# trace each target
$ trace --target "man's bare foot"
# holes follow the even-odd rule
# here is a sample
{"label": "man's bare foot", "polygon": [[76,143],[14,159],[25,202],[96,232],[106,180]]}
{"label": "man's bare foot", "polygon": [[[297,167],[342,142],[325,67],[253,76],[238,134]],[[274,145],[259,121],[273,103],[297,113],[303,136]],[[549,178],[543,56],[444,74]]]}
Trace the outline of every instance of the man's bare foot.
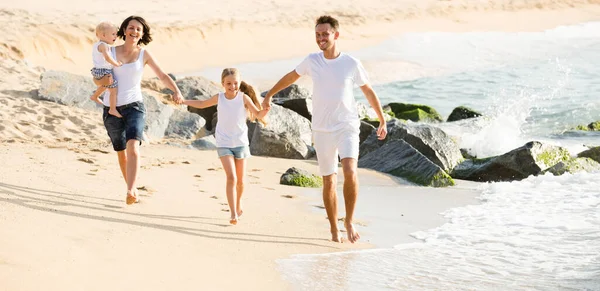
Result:
{"label": "man's bare foot", "polygon": [[111,115],[115,116],[119,118],[122,118],[122,115],[118,112],[116,108],[113,108],[109,109],[108,113]]}
{"label": "man's bare foot", "polygon": [[332,236],[332,240],[333,242],[344,243],[343,238],[338,230],[331,232]]}
{"label": "man's bare foot", "polygon": [[359,234],[355,229],[353,224],[349,223],[348,223],[346,224],[345,224],[348,240],[352,243],[354,243],[360,239],[360,235]]}

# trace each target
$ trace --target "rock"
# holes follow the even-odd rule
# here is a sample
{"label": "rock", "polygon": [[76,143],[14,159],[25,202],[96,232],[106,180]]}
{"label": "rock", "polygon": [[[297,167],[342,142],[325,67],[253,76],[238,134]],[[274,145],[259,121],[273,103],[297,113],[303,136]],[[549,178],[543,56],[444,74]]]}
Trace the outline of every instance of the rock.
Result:
{"label": "rock", "polygon": [[[281,105],[282,102],[286,100],[297,99],[309,99],[312,95],[309,90],[296,84],[293,84],[280,91],[272,97],[272,102]],[[267,91],[261,93],[261,96],[265,98]]]}
{"label": "rock", "polygon": [[293,186],[306,187],[314,187],[312,188],[321,187],[323,184],[322,177],[312,174],[304,170],[295,167],[291,167],[280,177],[280,184]]}
{"label": "rock", "polygon": [[285,108],[287,108],[295,112],[304,117],[310,121],[312,120],[312,99],[306,98],[302,98],[304,99],[292,99],[281,102],[281,106]]}
{"label": "rock", "polygon": [[360,127],[359,140],[359,144],[362,144],[372,133],[374,130],[375,132],[378,127],[378,124],[377,127],[376,127],[366,122],[362,121],[361,122]]}
{"label": "rock", "polygon": [[375,130],[360,146],[359,153],[359,159],[370,152],[374,151],[388,142],[401,139],[405,141],[417,150],[427,158],[445,171],[449,171],[464,159],[456,142],[442,130],[436,127],[425,124],[404,124],[401,120],[394,119],[387,123],[388,134],[385,140],[381,141],[377,138]]}
{"label": "rock", "polygon": [[187,111],[175,110],[169,119],[169,123],[166,129],[165,134],[166,137],[173,137],[185,139],[189,139],[195,137],[205,124],[206,122],[202,117],[196,114],[191,113]]}
{"label": "rock", "polygon": [[531,175],[538,175],[544,171],[562,161],[568,161],[570,156],[567,150],[563,148],[555,146],[543,144],[537,141],[533,141],[502,155],[483,159],[466,160],[453,169],[450,174],[453,178],[458,179],[487,182],[521,180],[526,178]]}
{"label": "rock", "polygon": [[38,98],[44,100],[75,107],[91,110],[101,111],[103,107],[88,99],[94,93],[97,88],[95,84],[93,83],[91,74],[87,77],[59,71],[51,71],[42,72],[41,77],[41,84],[38,93]]}
{"label": "rock", "polygon": [[146,118],[145,131],[148,137],[155,139],[162,139],[165,135],[166,130],[169,125],[171,116],[172,116],[175,110],[173,107],[165,105],[157,100],[156,98],[145,93],[142,93],[144,99],[144,103],[146,110]]}
{"label": "rock", "polygon": [[265,128],[262,124],[257,123],[254,128],[250,148],[252,155],[265,156],[295,159],[306,159],[312,157],[313,151],[310,146],[312,143],[312,135],[310,123],[307,119],[290,110],[274,104],[267,117],[268,124]]}
{"label": "rock", "polygon": [[600,163],[593,160],[589,158],[584,157],[582,158],[578,158],[572,159],[565,161],[561,161],[555,165],[546,170],[545,172],[549,172],[555,175],[561,175],[567,172],[573,174],[579,172],[589,172],[596,171],[600,170]]}
{"label": "rock", "polygon": [[482,114],[470,108],[464,106],[460,106],[455,108],[454,109],[449,116],[446,122],[450,122],[482,116]]}
{"label": "rock", "polygon": [[[185,99],[198,100],[206,100],[210,98],[214,95],[222,91],[221,86],[205,78],[197,76],[192,77],[187,77],[177,80],[176,83]],[[217,109],[217,105],[201,109],[188,106],[188,111],[199,115],[206,120],[205,126],[209,131],[213,131],[212,120],[213,116]]]}
{"label": "rock", "polygon": [[416,122],[439,122],[443,121],[442,117],[436,110],[429,106],[423,105],[411,104],[397,103],[393,102],[395,103],[390,103],[383,108],[385,112],[386,111],[391,110],[394,114],[395,118],[409,120]]}
{"label": "rock", "polygon": [[600,163],[600,146],[597,146],[584,151],[579,153],[578,156],[578,157],[582,157],[589,158],[595,161]]}
{"label": "rock", "polygon": [[401,177],[414,183],[425,186],[442,187],[455,185],[454,181],[445,171],[435,164],[409,144],[403,140],[393,140],[359,159],[358,166],[362,168],[367,168]]}
{"label": "rock", "polygon": [[194,141],[193,141],[191,145],[195,148],[202,150],[212,150],[217,148],[216,144],[216,140],[214,136],[213,135],[209,135],[198,139]]}
{"label": "rock", "polygon": [[589,131],[600,131],[600,121],[596,121],[586,125],[579,125],[573,129],[576,129],[574,130]]}

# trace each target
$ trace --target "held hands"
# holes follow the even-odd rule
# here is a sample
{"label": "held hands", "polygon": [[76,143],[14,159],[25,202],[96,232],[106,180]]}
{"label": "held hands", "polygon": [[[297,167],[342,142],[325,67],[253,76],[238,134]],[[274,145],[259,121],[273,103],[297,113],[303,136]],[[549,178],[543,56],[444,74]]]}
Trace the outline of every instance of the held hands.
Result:
{"label": "held hands", "polygon": [[184,104],[184,100],[185,101],[181,95],[181,93],[179,92],[175,92],[172,96],[174,102],[178,105]]}
{"label": "held hands", "polygon": [[377,135],[379,140],[384,140],[387,135],[387,126],[385,121],[381,121],[379,126],[377,130]]}
{"label": "held hands", "polygon": [[118,64],[115,66],[119,67],[123,65],[124,64],[120,61],[115,62]]}
{"label": "held hands", "polygon": [[271,98],[269,97],[265,97],[263,101],[262,102],[262,108],[268,112],[271,108]]}

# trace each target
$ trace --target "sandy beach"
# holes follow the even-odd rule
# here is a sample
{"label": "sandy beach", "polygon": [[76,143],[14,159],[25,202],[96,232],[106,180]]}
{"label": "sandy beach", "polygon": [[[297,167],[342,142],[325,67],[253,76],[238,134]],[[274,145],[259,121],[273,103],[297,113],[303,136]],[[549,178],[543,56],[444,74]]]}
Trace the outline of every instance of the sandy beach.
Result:
{"label": "sandy beach", "polygon": [[[315,16],[326,13],[339,17],[342,25],[340,45],[348,51],[379,43],[392,35],[417,31],[535,31],[600,19],[600,1],[555,0],[509,1],[358,0],[346,1],[251,1],[235,0],[223,2],[179,0],[165,2],[131,1],[54,1],[24,0],[0,4],[0,228],[0,290],[294,290],[282,277],[276,261],[297,254],[312,254],[356,250],[412,240],[410,233],[444,223],[440,212],[450,208],[476,202],[472,184],[460,184],[456,188],[430,192],[425,188],[412,186],[383,175],[360,169],[358,174],[370,183],[384,184],[404,194],[394,199],[407,218],[395,226],[393,236],[386,236],[387,226],[370,226],[368,217],[356,217],[366,223],[358,229],[364,234],[361,242],[353,245],[330,243],[325,215],[317,189],[306,189],[279,185],[279,178],[289,167],[296,166],[316,174],[316,161],[288,160],[253,156],[249,161],[244,216],[237,226],[229,226],[224,188],[225,177],[215,151],[202,151],[170,145],[166,140],[154,140],[142,147],[142,167],[139,180],[142,202],[131,207],[124,204],[124,184],[101,119],[97,113],[36,99],[41,73],[47,70],[57,70],[88,76],[91,65],[90,48],[95,39],[93,28],[99,21],[106,20],[116,23],[133,14],[145,17],[152,25],[154,41],[148,47],[165,71],[181,75],[208,67],[229,66],[245,62],[263,62],[303,56],[316,49],[312,30]],[[153,78],[152,72],[148,70],[145,79]]]}

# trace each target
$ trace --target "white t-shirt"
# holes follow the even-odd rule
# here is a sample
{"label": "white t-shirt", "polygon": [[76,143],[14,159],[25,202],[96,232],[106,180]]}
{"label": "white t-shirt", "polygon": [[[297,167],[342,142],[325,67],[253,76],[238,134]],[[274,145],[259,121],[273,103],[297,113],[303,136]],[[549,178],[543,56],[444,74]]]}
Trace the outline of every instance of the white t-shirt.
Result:
{"label": "white t-shirt", "polygon": [[249,145],[247,123],[246,125],[247,114],[244,101],[244,93],[240,90],[234,99],[227,99],[223,93],[218,94],[217,112],[218,120],[216,127],[215,135],[217,147],[224,147],[231,148]]}
{"label": "white t-shirt", "polygon": [[310,54],[296,67],[295,71],[300,75],[310,75],[313,81],[313,100],[312,127],[313,131],[330,132],[346,129],[359,129],[360,123],[357,108],[353,93],[353,89],[354,85],[362,86],[368,83],[368,78],[367,74],[359,60],[349,55],[342,53],[335,59],[326,59],[322,52]]}

